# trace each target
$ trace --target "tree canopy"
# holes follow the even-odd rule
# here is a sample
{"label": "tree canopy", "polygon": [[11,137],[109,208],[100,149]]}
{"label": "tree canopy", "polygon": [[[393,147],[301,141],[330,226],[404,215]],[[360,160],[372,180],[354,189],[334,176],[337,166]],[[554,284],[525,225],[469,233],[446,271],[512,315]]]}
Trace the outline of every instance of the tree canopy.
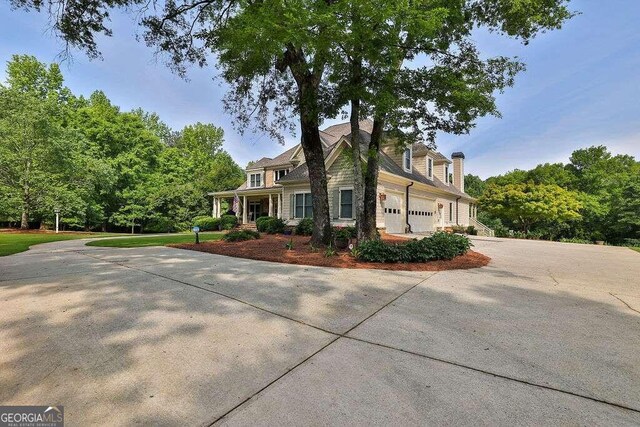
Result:
{"label": "tree canopy", "polygon": [[87,99],[75,96],[64,85],[64,80],[57,64],[45,65],[30,56],[14,56],[7,66],[7,83],[0,88],[0,222],[20,222],[23,228],[38,224],[45,225],[52,222],[55,208],[61,208],[64,227],[75,229],[137,228],[158,231],[173,231],[187,228],[192,218],[209,212],[206,192],[236,188],[244,179],[244,172],[222,148],[224,135],[222,129],[211,124],[196,123],[174,132],[155,114],[142,111],[123,112],[109,100],[105,93],[96,90]]}
{"label": "tree canopy", "polygon": [[[485,215],[480,219],[496,226],[502,225],[530,233],[534,236],[555,239],[562,238],[592,240],[606,240],[618,244],[627,239],[640,239],[640,207],[638,187],[640,180],[640,162],[628,155],[612,155],[605,146],[593,146],[574,151],[568,163],[541,164],[530,170],[515,170],[500,176],[491,177],[483,181],[471,175],[465,176],[465,183],[472,185],[467,189],[479,197]],[[521,220],[515,212],[521,209],[532,209],[531,198],[540,196],[542,203],[550,202],[552,209],[544,209],[536,219],[533,215],[528,221]],[[563,214],[563,209],[568,206],[574,212],[577,205],[578,219]]]}

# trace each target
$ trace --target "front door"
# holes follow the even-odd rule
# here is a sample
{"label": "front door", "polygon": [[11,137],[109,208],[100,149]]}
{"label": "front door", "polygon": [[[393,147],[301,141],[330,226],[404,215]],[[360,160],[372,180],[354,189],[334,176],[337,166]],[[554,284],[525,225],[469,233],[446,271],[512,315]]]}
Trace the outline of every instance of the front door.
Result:
{"label": "front door", "polygon": [[259,217],[261,208],[261,203],[259,202],[249,202],[249,222],[255,222],[255,220]]}

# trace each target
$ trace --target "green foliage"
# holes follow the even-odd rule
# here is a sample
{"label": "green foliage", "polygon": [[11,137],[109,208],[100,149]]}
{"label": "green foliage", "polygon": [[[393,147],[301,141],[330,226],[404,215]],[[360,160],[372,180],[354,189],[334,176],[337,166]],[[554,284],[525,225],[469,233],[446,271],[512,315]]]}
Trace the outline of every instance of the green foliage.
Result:
{"label": "green foliage", "polygon": [[310,236],[312,234],[313,230],[313,220],[310,218],[304,218],[299,221],[295,228],[295,234],[298,235]]}
{"label": "green foliage", "polygon": [[219,230],[220,226],[221,220],[220,218],[214,218],[210,216],[199,216],[194,218],[192,222],[194,226],[198,226],[201,231],[215,231]]}
{"label": "green foliage", "polygon": [[593,241],[585,239],[577,238],[578,237],[574,237],[572,238],[563,238],[559,239],[560,242],[569,243],[588,244],[593,244]]}
{"label": "green foliage", "polygon": [[358,247],[357,256],[359,260],[370,262],[385,263],[408,262],[424,262],[436,260],[449,260],[466,253],[470,249],[471,244],[468,238],[460,235],[444,233],[436,233],[431,236],[420,240],[414,239],[406,243],[400,244],[394,244],[386,243],[381,240],[372,240],[361,243]]}
{"label": "green foliage", "polygon": [[471,196],[477,198],[481,196],[484,190],[486,184],[480,177],[471,174],[467,174],[464,178],[465,186],[465,192]]}
{"label": "green foliage", "polygon": [[252,230],[234,230],[230,231],[223,236],[223,240],[230,242],[234,242],[252,240],[259,239],[261,235],[257,232]]}
{"label": "green foliage", "polygon": [[334,238],[337,239],[353,239],[357,237],[357,232],[355,227],[351,226],[346,226],[344,227],[334,227],[333,232],[334,230]]}
{"label": "green foliage", "polygon": [[[495,191],[495,187],[503,187],[504,192],[509,184],[558,186],[571,193],[580,206],[577,210],[581,218],[568,220],[543,219],[530,224],[532,231],[524,233],[510,233],[509,228],[523,230],[524,221],[503,209],[505,203],[494,197],[484,199],[484,210],[479,211],[479,220],[496,231],[496,236],[511,236],[529,238],[536,236],[547,239],[605,240],[612,243],[619,243],[625,238],[634,238],[640,234],[640,203],[637,195],[640,190],[640,162],[627,155],[613,155],[603,146],[595,146],[574,151],[568,164],[542,164],[529,171],[514,171],[501,176],[493,177],[486,180],[485,195]],[[561,205],[561,201],[554,202]]]}
{"label": "green foliage", "polygon": [[54,208],[61,207],[61,227],[69,229],[121,228],[161,232],[186,230],[194,216],[206,214],[210,209],[206,192],[234,188],[244,180],[243,172],[222,149],[223,134],[221,129],[209,124],[198,123],[178,132],[172,130],[155,114],[142,111],[124,112],[112,104],[103,92],[95,91],[88,99],[75,97],[64,85],[58,64],[46,65],[29,56],[15,56],[8,64],[6,85],[0,84],[0,220],[14,222],[34,222],[51,227],[54,220]]}
{"label": "green foliage", "polygon": [[288,250],[292,250],[294,249],[294,245],[293,240],[291,237],[290,241],[285,244],[286,249]]}
{"label": "green foliage", "polygon": [[334,247],[330,245],[325,249],[324,253],[324,257],[332,257],[338,255]]}
{"label": "green foliage", "polygon": [[223,230],[230,230],[234,228],[238,225],[238,218],[234,215],[222,215],[220,219],[220,229]]}
{"label": "green foliage", "polygon": [[531,226],[545,222],[564,222],[581,219],[579,211],[582,207],[575,193],[566,190],[556,185],[548,185],[527,183],[525,184],[489,185],[480,200],[481,207],[491,214],[500,218],[505,218],[519,225],[523,232],[527,233]]}
{"label": "green foliage", "polygon": [[256,227],[258,231],[265,232],[269,234],[280,234],[284,232],[285,228],[285,222],[279,218],[271,217],[260,217],[256,219]]}

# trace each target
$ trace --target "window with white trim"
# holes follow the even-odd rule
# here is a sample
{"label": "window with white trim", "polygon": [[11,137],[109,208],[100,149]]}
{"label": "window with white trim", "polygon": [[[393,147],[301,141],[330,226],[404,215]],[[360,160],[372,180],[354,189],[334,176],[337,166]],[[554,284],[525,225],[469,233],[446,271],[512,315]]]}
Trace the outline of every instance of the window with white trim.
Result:
{"label": "window with white trim", "polygon": [[427,169],[427,177],[430,179],[434,178],[433,177],[433,159],[429,157],[427,157],[427,161],[426,165]]}
{"label": "window with white trim", "polygon": [[450,202],[449,205],[449,222],[452,222],[453,220],[453,203]]}
{"label": "window with white trim", "polygon": [[295,205],[294,218],[300,219],[303,218],[312,218],[312,204],[311,193],[296,193],[294,200]]}
{"label": "window with white trim", "polygon": [[447,164],[445,164],[444,169],[444,179],[446,184],[449,184],[450,182],[450,178],[449,165]]}
{"label": "window with white trim", "polygon": [[353,189],[341,189],[339,193],[340,195],[340,204],[339,219],[353,219]]}
{"label": "window with white trim", "polygon": [[280,169],[274,171],[274,181],[277,181],[284,177],[288,172],[290,170],[286,169]]}
{"label": "window with white trim", "polygon": [[252,188],[261,187],[262,185],[262,174],[260,173],[251,173],[249,176],[249,187]]}
{"label": "window with white trim", "polygon": [[403,154],[403,166],[405,171],[407,172],[411,172],[412,166],[412,149],[409,147],[410,148],[406,148]]}

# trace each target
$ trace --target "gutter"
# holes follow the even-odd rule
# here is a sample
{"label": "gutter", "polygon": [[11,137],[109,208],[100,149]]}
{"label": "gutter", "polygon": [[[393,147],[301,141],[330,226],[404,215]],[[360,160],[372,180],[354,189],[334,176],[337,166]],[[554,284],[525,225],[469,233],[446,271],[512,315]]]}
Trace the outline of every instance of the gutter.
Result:
{"label": "gutter", "polygon": [[405,207],[405,223],[406,221],[405,233],[413,233],[411,227],[409,223],[409,188],[413,186],[415,182],[411,181],[406,187],[405,196],[406,200]]}
{"label": "gutter", "polygon": [[458,205],[459,200],[463,197],[459,196],[456,199],[456,225],[459,225],[459,205],[459,203]]}

